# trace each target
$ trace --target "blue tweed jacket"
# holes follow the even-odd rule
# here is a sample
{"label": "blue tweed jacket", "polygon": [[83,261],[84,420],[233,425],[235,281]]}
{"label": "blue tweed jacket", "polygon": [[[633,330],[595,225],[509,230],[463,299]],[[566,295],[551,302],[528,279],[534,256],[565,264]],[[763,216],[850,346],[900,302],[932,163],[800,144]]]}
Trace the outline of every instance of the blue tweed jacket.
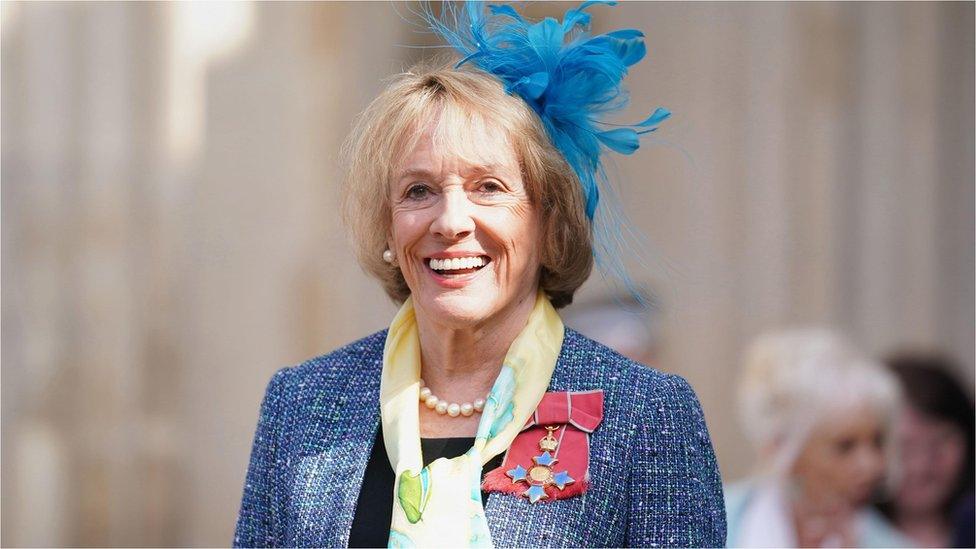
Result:
{"label": "blue tweed jacket", "polygon": [[[679,376],[663,374],[626,358],[568,328],[550,385],[549,391],[605,390],[604,421],[590,438],[590,489],[581,497],[530,504],[525,498],[497,494],[487,500],[486,515],[495,546],[562,546],[585,547],[614,546],[725,546],[726,526],[721,479],[700,406],[691,387]],[[270,381],[262,404],[234,539],[234,547],[295,546],[346,547],[367,460],[380,422],[379,391],[385,330],[331,353],[277,372]]]}

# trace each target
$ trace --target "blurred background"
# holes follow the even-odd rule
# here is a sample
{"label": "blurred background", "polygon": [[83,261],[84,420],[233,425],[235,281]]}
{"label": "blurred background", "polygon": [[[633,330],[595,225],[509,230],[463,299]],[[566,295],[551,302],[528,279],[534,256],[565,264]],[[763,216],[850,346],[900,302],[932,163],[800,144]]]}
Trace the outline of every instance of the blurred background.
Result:
{"label": "blurred background", "polygon": [[[217,546],[230,544],[260,401],[272,372],[386,327],[396,309],[356,264],[337,218],[337,151],[354,117],[395,73],[436,50],[408,47],[436,43],[410,25],[408,6],[396,3],[4,3],[2,13],[2,545]],[[689,379],[701,399],[725,479],[742,478],[754,457],[736,420],[734,390],[745,344],[761,331],[782,325],[817,324],[835,327],[875,357],[897,348],[935,349],[951,357],[967,390],[972,393],[974,360],[974,3],[632,3],[594,9],[595,31],[634,26],[647,33],[648,57],[628,77],[634,105],[621,119],[639,120],[660,104],[675,114],[637,154],[615,163],[623,204],[653,249],[653,260],[630,269],[636,281],[655,295],[657,306],[636,327],[646,362]],[[586,308],[614,301],[611,287],[595,274],[566,313],[569,324],[610,334],[605,317]],[[569,4],[530,5],[534,16],[561,15]]]}

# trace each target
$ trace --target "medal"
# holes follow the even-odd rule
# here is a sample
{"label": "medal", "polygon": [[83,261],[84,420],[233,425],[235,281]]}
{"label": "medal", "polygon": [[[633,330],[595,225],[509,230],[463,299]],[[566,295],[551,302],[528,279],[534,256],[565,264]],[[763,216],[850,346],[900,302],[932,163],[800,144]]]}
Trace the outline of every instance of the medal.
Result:
{"label": "medal", "polygon": [[558,453],[559,442],[552,433],[560,427],[546,426],[547,433],[538,443],[542,454],[532,457],[533,464],[528,470],[520,464],[507,471],[506,475],[511,478],[513,484],[524,483],[529,487],[522,493],[532,504],[548,497],[545,488],[553,485],[561,491],[568,485],[574,483],[575,479],[571,478],[568,471],[554,472],[553,466],[559,461],[554,455]]}
{"label": "medal", "polygon": [[504,493],[527,498],[531,504],[543,499],[548,501],[578,497],[589,489],[589,464],[590,436],[603,420],[603,393],[601,389],[572,392],[547,392],[506,453],[502,465],[485,474],[482,484],[482,491]]}

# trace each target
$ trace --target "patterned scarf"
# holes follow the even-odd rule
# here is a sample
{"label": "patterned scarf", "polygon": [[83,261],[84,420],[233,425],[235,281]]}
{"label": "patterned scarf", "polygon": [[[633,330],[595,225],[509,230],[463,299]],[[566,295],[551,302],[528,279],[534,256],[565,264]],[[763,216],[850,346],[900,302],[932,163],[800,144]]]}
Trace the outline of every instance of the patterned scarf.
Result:
{"label": "patterned scarf", "polygon": [[544,294],[540,290],[526,326],[512,343],[499,374],[487,398],[473,446],[466,454],[452,459],[440,458],[423,467],[419,430],[419,387],[421,356],[415,313],[410,298],[405,302],[391,324],[385,346],[381,385],[381,410],[384,440],[396,477],[389,547],[416,547],[450,546],[493,547],[481,499],[481,478],[483,464],[507,449],[536,408],[546,391],[562,344],[564,330],[562,321]]}

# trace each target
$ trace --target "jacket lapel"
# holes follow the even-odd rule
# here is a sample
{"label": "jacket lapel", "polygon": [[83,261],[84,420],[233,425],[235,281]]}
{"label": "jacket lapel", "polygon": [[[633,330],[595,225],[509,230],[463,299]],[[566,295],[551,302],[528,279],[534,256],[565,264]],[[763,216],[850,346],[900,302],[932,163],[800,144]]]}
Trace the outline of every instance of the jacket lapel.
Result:
{"label": "jacket lapel", "polygon": [[[366,467],[380,422],[379,387],[380,376],[371,372],[367,379],[361,379],[353,383],[350,387],[362,387],[361,398],[348,401],[341,414],[344,432],[348,434],[340,444],[346,448],[344,463],[347,473],[340,509],[344,510],[341,517],[335,523],[339,540],[338,546],[347,547],[351,528]],[[364,367],[363,371],[370,370]]]}
{"label": "jacket lapel", "polygon": [[310,415],[300,424],[306,426],[308,433],[293,433],[293,440],[302,440],[301,447],[295,449],[296,463],[291,464],[292,481],[287,483],[292,492],[290,501],[296,502],[289,511],[294,520],[290,522],[294,530],[287,535],[295,546],[346,547],[366,466],[379,423],[379,368],[376,356],[382,357],[382,338],[377,351],[372,349],[358,362],[348,362],[329,369],[329,375],[317,377],[317,385],[308,394],[314,401],[307,409]]}
{"label": "jacket lapel", "polygon": [[[565,527],[566,519],[570,517],[581,516],[583,511],[584,498],[578,497],[532,504],[526,498],[502,493],[493,493],[489,499],[486,508],[486,516],[495,546],[500,547],[579,546],[583,546],[577,532]],[[564,337],[564,341],[547,391],[574,391],[586,389],[590,387],[578,387],[571,380],[572,361],[567,353],[569,340],[575,335],[568,329]]]}

